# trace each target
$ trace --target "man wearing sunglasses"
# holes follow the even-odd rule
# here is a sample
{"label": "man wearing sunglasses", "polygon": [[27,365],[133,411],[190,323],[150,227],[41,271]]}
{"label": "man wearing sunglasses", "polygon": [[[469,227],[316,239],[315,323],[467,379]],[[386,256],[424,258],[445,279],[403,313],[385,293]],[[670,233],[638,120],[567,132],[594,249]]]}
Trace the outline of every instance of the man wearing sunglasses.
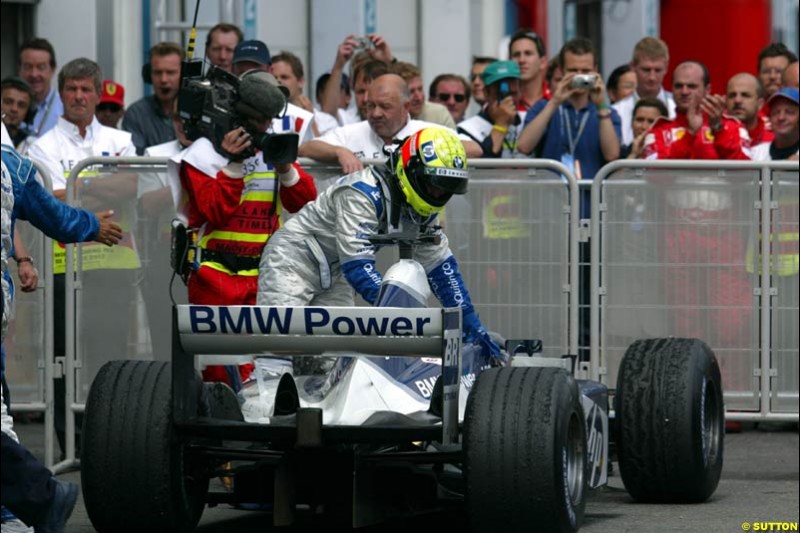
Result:
{"label": "man wearing sunglasses", "polygon": [[461,76],[454,74],[441,74],[432,81],[429,90],[429,101],[441,104],[447,108],[456,124],[463,121],[471,94],[469,83]]}

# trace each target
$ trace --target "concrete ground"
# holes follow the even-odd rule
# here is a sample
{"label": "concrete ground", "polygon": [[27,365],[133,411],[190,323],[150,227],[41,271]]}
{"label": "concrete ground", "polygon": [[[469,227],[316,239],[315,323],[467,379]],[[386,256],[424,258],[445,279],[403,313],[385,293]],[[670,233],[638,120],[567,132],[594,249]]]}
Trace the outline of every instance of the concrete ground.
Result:
{"label": "concrete ground", "polygon": [[[767,430],[750,427],[741,433],[726,435],[723,475],[718,488],[709,502],[693,505],[654,505],[634,503],[625,491],[619,476],[611,477],[608,487],[593,493],[587,505],[585,521],[581,531],[588,533],[653,532],[728,532],[765,530],[781,531],[785,522],[797,528],[800,503],[800,441],[796,423],[788,428]],[[270,530],[271,515],[237,510],[224,505],[206,509],[197,532],[202,533],[243,532],[252,533]],[[436,529],[458,527],[459,515],[454,513],[442,513],[367,529],[365,531],[399,531]],[[43,456],[43,430],[40,424],[30,423],[16,426],[22,440],[36,455]],[[94,533],[81,498],[66,529],[67,533]],[[297,531],[311,531],[330,530],[330,526],[317,522],[307,515],[298,526],[280,530]],[[80,484],[80,472],[63,473],[60,477]],[[498,526],[502,525],[502,517],[498,517]],[[781,524],[771,526],[764,524],[770,522]]]}

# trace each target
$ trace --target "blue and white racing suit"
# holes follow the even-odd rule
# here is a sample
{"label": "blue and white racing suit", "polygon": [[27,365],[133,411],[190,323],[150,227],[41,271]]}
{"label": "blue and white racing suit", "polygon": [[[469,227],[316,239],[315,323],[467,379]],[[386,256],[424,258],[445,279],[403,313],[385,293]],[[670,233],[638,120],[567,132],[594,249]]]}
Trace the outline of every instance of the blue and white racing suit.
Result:
{"label": "blue and white racing suit", "polygon": [[[13,250],[11,243],[6,244],[6,229],[13,242],[14,223],[18,219],[27,220],[50,237],[66,243],[89,241],[96,237],[100,229],[100,223],[95,215],[85,210],[71,207],[58,200],[37,181],[34,168],[30,160],[21,156],[10,146],[2,145],[3,203],[3,224],[9,227],[3,229],[3,311],[2,336],[4,340],[13,300],[13,282],[6,264],[6,260]],[[7,213],[8,206],[13,208]],[[8,221],[4,220],[8,213]]]}

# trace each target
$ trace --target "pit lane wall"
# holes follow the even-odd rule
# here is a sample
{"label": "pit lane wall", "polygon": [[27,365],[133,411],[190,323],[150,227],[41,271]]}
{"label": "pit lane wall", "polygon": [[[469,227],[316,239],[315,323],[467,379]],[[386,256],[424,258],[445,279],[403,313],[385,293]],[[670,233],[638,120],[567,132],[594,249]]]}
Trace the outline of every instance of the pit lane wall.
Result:
{"label": "pit lane wall", "polygon": [[[627,345],[638,337],[696,336],[707,341],[716,352],[722,367],[728,417],[744,419],[798,419],[798,274],[773,271],[785,246],[770,246],[770,235],[793,234],[796,259],[798,164],[643,162],[616,162],[604,168],[594,183],[578,183],[566,168],[550,160],[470,160],[472,171],[469,193],[448,203],[441,220],[484,325],[508,338],[542,338],[545,356],[592,351],[590,359],[579,364],[579,373],[614,387],[619,363]],[[69,179],[71,202],[93,210],[113,207],[129,234],[125,243],[136,261],[90,264],[101,253],[87,245],[64,249],[67,273],[50,282],[53,269],[49,239],[27,240],[38,265],[44,284],[33,294],[18,293],[16,324],[9,334],[7,371],[15,411],[45,411],[49,464],[53,464],[54,378],[65,376],[67,459],[58,468],[74,463],[75,413],[81,413],[93,377],[106,361],[118,359],[169,359],[171,299],[186,304],[186,289],[177,278],[170,286],[168,227],[172,216],[171,202],[158,203],[158,192],[165,193],[165,158],[93,159],[83,161],[72,170],[75,176],[87,171],[91,183],[110,178],[122,183],[136,181],[136,187],[122,187],[100,199],[92,195],[92,186],[75,188],[76,179]],[[66,313],[65,345],[54,364],[52,322],[47,319],[59,278],[67,290],[54,301],[75,311]],[[592,335],[579,335],[579,289],[589,283],[591,317],[581,327]],[[591,229],[592,277],[580,275],[578,247],[590,236]],[[323,189],[340,169],[308,162],[304,164]],[[592,184],[592,224],[580,223],[578,194],[588,194]],[[378,256],[382,272],[397,258],[395,250],[385,249]],[[75,256],[81,268],[71,272]]]}

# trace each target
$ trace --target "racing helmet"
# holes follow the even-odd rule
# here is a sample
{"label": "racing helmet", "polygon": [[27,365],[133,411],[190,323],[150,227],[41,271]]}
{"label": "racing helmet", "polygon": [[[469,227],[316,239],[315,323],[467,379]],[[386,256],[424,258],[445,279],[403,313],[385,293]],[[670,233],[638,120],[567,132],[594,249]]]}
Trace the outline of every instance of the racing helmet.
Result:
{"label": "racing helmet", "polygon": [[400,189],[411,209],[423,217],[429,217],[441,211],[452,195],[466,193],[468,177],[466,153],[462,143],[454,132],[445,128],[429,127],[418,131],[406,139],[401,148],[395,171]]}

